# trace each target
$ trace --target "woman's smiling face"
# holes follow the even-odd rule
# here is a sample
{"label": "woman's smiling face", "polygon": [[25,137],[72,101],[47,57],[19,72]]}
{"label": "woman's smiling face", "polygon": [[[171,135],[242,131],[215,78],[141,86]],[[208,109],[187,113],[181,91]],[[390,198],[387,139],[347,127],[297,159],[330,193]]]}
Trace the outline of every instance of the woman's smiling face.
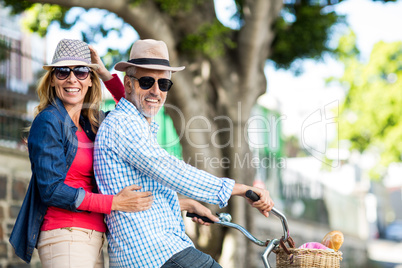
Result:
{"label": "woman's smiling face", "polygon": [[[82,80],[78,79],[72,71],[71,71],[66,79],[61,80],[56,77],[55,70],[53,73],[51,82],[51,86],[55,87],[55,91],[57,96],[63,103],[67,111],[76,107],[81,109],[82,106],[89,87],[93,86],[90,73],[86,78]],[[73,69],[78,66],[67,66],[68,68]]]}

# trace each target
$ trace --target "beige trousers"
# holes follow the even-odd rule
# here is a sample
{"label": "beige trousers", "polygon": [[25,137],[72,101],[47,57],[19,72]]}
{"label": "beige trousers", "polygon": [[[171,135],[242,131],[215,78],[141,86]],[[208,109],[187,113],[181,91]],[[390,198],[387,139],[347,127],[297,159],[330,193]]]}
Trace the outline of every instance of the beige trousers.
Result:
{"label": "beige trousers", "polygon": [[103,252],[102,249],[104,241],[104,234],[93,230],[73,227],[71,228],[63,228],[46,231],[41,231],[38,243],[38,252],[43,268],[70,268],[74,267],[97,268],[104,268]]}

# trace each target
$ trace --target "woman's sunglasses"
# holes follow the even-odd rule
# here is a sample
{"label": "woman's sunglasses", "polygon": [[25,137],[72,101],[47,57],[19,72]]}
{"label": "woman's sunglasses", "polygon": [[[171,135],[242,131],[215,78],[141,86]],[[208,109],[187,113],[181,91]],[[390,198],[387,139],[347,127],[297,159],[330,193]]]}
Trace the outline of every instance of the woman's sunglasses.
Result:
{"label": "woman's sunglasses", "polygon": [[[133,76],[128,76],[138,81],[139,83],[140,88],[146,90],[150,89],[154,84],[155,83],[155,79],[152,77],[146,76],[139,78],[137,78]],[[170,91],[169,90],[173,84],[173,83],[171,80],[163,78],[157,80],[158,85],[160,90],[164,92]]]}
{"label": "woman's sunglasses", "polygon": [[54,70],[55,75],[57,79],[62,80],[64,80],[68,78],[71,72],[73,72],[76,78],[80,80],[85,80],[88,76],[91,71],[89,67],[81,66],[79,66],[72,69],[68,67],[55,67]]}

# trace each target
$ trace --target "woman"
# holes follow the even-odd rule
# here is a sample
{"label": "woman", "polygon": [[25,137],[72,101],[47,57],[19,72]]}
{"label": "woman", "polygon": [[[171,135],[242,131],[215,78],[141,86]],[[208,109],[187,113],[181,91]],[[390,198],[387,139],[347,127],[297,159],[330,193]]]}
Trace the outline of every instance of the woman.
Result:
{"label": "woman", "polygon": [[[133,185],[124,188],[119,194],[112,196],[98,194],[94,180],[93,165],[93,143],[97,130],[104,115],[99,109],[101,98],[101,84],[96,71],[100,65],[91,63],[91,54],[87,44],[79,40],[62,39],[58,44],[51,64],[43,66],[47,72],[40,81],[37,91],[40,101],[36,111],[36,116],[29,131],[28,144],[29,156],[31,161],[32,177],[22,206],[9,240],[13,246],[17,255],[29,264],[34,248],[37,247],[43,267],[103,267],[102,247],[106,228],[103,218],[104,213],[110,214],[112,210],[134,212],[149,209],[152,203],[151,192],[138,192],[140,187]],[[125,95],[118,86],[116,90],[110,90],[116,100]],[[98,72],[102,75],[108,74],[100,60],[101,68]]]}

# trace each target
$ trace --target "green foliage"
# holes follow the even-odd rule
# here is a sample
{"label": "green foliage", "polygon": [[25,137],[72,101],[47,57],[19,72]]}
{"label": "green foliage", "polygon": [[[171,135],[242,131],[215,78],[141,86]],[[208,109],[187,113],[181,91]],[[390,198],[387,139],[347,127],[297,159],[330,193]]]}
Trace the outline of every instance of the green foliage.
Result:
{"label": "green foliage", "polygon": [[[28,8],[25,12],[26,16],[24,17],[22,22],[24,27],[31,32],[35,32],[42,36],[46,36],[48,26],[53,22],[51,21],[56,21],[63,22],[65,16],[68,9],[57,5],[45,4],[34,4]],[[62,27],[66,28],[72,24],[68,25],[65,23],[61,23]]]}
{"label": "green foliage", "polygon": [[129,5],[132,7],[138,6],[139,5],[145,1],[146,0],[128,0]]}
{"label": "green foliage", "polygon": [[346,63],[346,61],[354,60],[358,57],[360,52],[356,46],[356,36],[354,32],[350,29],[349,28],[349,32],[348,32],[339,39],[337,48],[335,49],[334,50],[339,60],[345,63]]}
{"label": "green foliage", "polygon": [[[347,83],[348,78],[353,79],[356,70],[358,73],[360,64],[359,59],[360,52],[356,46],[356,35],[350,28],[349,31],[339,38],[337,48],[333,51],[335,51],[336,58],[346,66],[349,66],[350,71],[353,70],[355,71],[349,73],[344,73],[344,79],[342,79],[342,83]],[[340,80],[338,78],[330,77],[326,79],[326,83],[337,82]],[[348,101],[348,96],[345,100]]]}
{"label": "green foliage", "polygon": [[116,16],[116,15],[105,10],[98,11],[98,12],[103,12],[105,20],[97,22],[91,21],[86,21],[82,19],[87,13],[90,15],[93,9],[86,10],[82,8],[74,8],[75,17],[71,20],[68,23],[65,18],[70,8],[63,7],[58,5],[44,4],[32,4],[22,5],[19,1],[5,0],[4,3],[10,6],[14,12],[20,12],[24,11],[25,15],[22,21],[23,27],[29,31],[38,33],[41,36],[45,36],[47,32],[47,29],[52,22],[58,22],[61,29],[70,29],[77,24],[81,22],[80,29],[83,41],[90,43],[102,37],[106,37],[111,31],[117,32],[120,37],[121,35],[121,28],[125,25],[122,23],[121,27],[117,27],[113,28],[105,24],[107,16]]}
{"label": "green foliage", "polygon": [[328,46],[327,42],[329,38],[331,26],[335,24],[343,21],[343,17],[338,15],[334,12],[325,13],[322,6],[305,4],[286,6],[283,11],[282,16],[275,25],[276,37],[273,43],[273,53],[271,59],[276,63],[276,67],[290,69],[292,62],[297,59],[305,59],[307,58],[320,59],[323,52],[328,52],[333,53],[334,51]]}
{"label": "green foliage", "polygon": [[[178,12],[186,12],[190,11],[195,7],[203,2],[208,1],[206,0],[154,0],[154,2],[158,5],[162,12],[163,11],[172,16],[177,15]],[[129,0],[130,6],[135,7],[145,2],[147,0]]]}
{"label": "green foliage", "polygon": [[207,0],[155,0],[159,5],[162,11],[166,12],[170,15],[175,15],[179,12],[187,12],[191,10],[197,5]]}
{"label": "green foliage", "polygon": [[231,40],[232,30],[224,26],[216,19],[213,23],[207,23],[201,26],[197,32],[193,34],[187,35],[182,41],[180,46],[182,51],[190,54],[200,52],[204,55],[211,58],[220,56],[224,54],[226,50],[226,47],[233,48],[237,45]]}
{"label": "green foliage", "polygon": [[125,52],[127,53],[123,53],[120,51],[115,49],[111,49],[109,48],[107,52],[102,58],[102,60],[106,68],[110,70],[115,64],[123,59],[128,59],[129,57],[129,51]]}
{"label": "green foliage", "polygon": [[25,0],[3,0],[1,1],[0,2],[4,2],[4,6],[11,6],[11,14],[19,14],[28,9],[34,4],[30,2]]}
{"label": "green foliage", "polygon": [[387,43],[379,42],[374,46],[368,63],[361,63],[352,52],[350,58],[344,57],[345,67],[344,75],[339,81],[347,88],[348,92],[345,101],[342,106],[339,121],[339,134],[341,139],[347,139],[351,141],[352,148],[362,152],[369,150],[375,150],[380,153],[381,159],[378,166],[371,171],[371,177],[378,178],[381,174],[382,170],[392,162],[400,162],[402,158],[402,67],[402,42]]}

